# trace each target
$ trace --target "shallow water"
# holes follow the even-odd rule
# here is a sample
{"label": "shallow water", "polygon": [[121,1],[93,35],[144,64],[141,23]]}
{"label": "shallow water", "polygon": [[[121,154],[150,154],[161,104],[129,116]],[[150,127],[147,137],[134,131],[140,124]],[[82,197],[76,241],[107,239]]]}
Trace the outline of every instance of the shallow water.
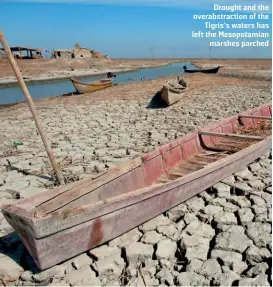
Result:
{"label": "shallow water", "polygon": [[[125,84],[130,82],[155,79],[160,77],[175,76],[179,75],[184,74],[183,67],[185,65],[189,68],[195,68],[191,63],[187,62],[188,63],[173,63],[169,65],[160,67],[140,69],[136,71],[119,74],[114,79],[113,84]],[[57,82],[37,83],[27,83],[27,86],[31,95],[33,99],[45,98],[75,92],[75,88],[69,79],[65,79]],[[25,101],[25,98],[20,88],[18,87],[11,87],[7,88],[0,88],[0,104],[6,104]],[[84,82],[88,82],[97,80],[107,76],[98,75],[96,76],[77,78]]]}

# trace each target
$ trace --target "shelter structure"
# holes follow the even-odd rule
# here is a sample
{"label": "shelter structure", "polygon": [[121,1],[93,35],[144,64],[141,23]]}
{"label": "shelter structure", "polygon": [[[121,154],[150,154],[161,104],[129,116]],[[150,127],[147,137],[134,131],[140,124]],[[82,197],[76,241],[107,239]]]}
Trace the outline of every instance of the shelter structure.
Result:
{"label": "shelter structure", "polygon": [[[12,53],[16,59],[32,59],[43,58],[43,57],[42,53],[40,49],[25,47],[17,46],[13,46],[15,47],[10,47]],[[4,52],[4,50],[2,47],[1,51]]]}
{"label": "shelter structure", "polygon": [[74,53],[73,49],[54,49],[53,52],[53,57],[56,58],[74,58]]}
{"label": "shelter structure", "polygon": [[91,50],[89,48],[81,47],[80,47],[76,45],[74,49],[74,52],[75,58],[91,58],[93,57],[92,54]]}
{"label": "shelter structure", "polygon": [[65,58],[69,59],[73,58],[80,59],[101,58],[104,58],[109,59],[109,57],[107,57],[104,55],[91,49],[85,47],[81,47],[79,44],[75,44],[75,45],[74,49],[54,49],[52,54],[54,58]]}

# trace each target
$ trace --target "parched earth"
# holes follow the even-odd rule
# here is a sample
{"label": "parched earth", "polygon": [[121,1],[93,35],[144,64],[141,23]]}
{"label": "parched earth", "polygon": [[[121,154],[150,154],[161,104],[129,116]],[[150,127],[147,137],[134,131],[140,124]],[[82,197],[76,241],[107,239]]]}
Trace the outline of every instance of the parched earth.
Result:
{"label": "parched earth", "polygon": [[[258,160],[229,178],[230,182],[238,182],[254,192],[250,193],[220,183],[148,222],[105,244],[45,271],[39,272],[18,237],[0,213],[0,278],[4,279],[3,284],[30,286],[46,285],[55,286],[117,286],[121,285],[136,286],[168,286],[172,285],[193,286],[271,286],[271,255],[272,161],[272,154],[268,152]],[[151,104],[151,98],[159,87],[166,79],[157,80],[116,87],[89,95],[67,97],[37,101],[36,104],[54,153],[61,166],[67,180],[73,181],[100,173],[115,165],[138,156],[212,121],[235,114],[271,101],[271,87],[268,81],[255,81],[217,76],[195,76],[187,78],[191,88],[184,100],[166,109],[154,98]],[[19,198],[25,198],[53,187],[52,172],[42,144],[26,104],[21,104],[0,108],[1,125],[0,130],[0,196],[1,204],[13,202]],[[13,141],[20,141],[24,144],[14,148]]]}

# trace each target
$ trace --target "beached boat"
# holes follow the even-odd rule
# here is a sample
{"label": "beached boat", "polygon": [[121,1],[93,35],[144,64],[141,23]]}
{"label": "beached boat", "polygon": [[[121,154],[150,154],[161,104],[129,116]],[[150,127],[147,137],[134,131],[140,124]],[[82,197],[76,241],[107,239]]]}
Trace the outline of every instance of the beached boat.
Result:
{"label": "beached boat", "polygon": [[220,66],[214,68],[210,68],[204,69],[206,68],[200,69],[187,69],[187,68],[185,65],[183,68],[185,73],[195,73],[199,72],[209,74],[215,74],[219,71],[220,67]]}
{"label": "beached boat", "polygon": [[244,167],[270,150],[272,146],[271,131],[272,108],[269,103],[242,114],[218,121],[193,132],[158,148],[152,152],[123,164],[93,179],[88,179],[52,189],[26,199],[20,200],[2,207],[2,211],[9,224],[13,227],[32,256],[39,268],[44,269],[80,254],[114,238],[151,219],[199,193]]}
{"label": "beached boat", "polygon": [[161,90],[161,97],[164,102],[169,106],[179,101],[183,98],[183,96],[188,89],[186,82],[183,80],[182,79],[182,84],[180,79],[178,79],[178,82],[171,81],[169,82],[165,85],[163,87]]}
{"label": "beached boat", "polygon": [[113,79],[104,79],[87,83],[76,81],[78,80],[72,79],[71,80],[76,90],[81,94],[88,93],[103,89],[107,88],[112,86]]}

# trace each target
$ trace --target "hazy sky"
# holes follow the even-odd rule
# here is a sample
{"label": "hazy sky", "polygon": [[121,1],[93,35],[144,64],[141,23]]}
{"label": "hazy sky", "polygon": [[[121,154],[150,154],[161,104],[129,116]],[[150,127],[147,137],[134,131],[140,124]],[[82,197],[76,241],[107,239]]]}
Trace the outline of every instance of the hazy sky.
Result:
{"label": "hazy sky", "polygon": [[[37,1],[0,1],[0,25],[8,41],[11,46],[26,46],[45,49],[62,48],[73,48],[76,42],[82,46],[91,48],[113,57],[151,57],[154,53],[154,57],[207,57],[212,56],[225,58],[230,57],[271,57],[271,47],[267,48],[209,48],[209,38],[192,39],[192,31],[204,30],[204,20],[193,20],[193,14],[209,14],[213,12],[213,4],[225,5],[229,4],[250,5],[261,3],[271,5],[271,1],[261,0],[240,0],[236,1],[228,0],[220,0],[216,1],[208,0],[132,0],[128,1],[118,0],[79,0],[63,0],[55,1],[51,0]],[[229,32],[257,32],[257,29],[230,29]],[[271,10],[269,13],[270,19],[266,21],[259,20],[260,23],[270,23],[270,29],[261,32],[271,32]],[[257,20],[249,21],[245,23],[256,23]],[[234,21],[228,23],[240,23],[243,21]],[[236,41],[235,39],[227,38],[231,41]],[[211,22],[218,23],[219,19]]]}

